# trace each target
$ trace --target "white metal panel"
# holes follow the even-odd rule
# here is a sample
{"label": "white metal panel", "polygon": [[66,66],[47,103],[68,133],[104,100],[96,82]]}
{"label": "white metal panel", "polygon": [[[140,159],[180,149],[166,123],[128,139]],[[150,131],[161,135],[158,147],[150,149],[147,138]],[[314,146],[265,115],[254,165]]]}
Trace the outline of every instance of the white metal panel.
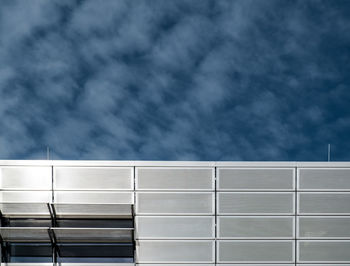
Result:
{"label": "white metal panel", "polygon": [[[215,264],[218,266],[292,266],[296,265],[294,263],[292,264],[288,263],[290,264],[284,264],[286,263],[280,264],[275,264],[277,263],[270,264],[262,263],[262,264],[260,263],[256,264],[258,263],[250,264],[252,263],[246,264],[248,263],[240,264],[230,264],[227,263],[223,264]],[[307,266],[309,266],[308,264]]]}
{"label": "white metal panel", "polygon": [[306,169],[300,168],[302,169],[298,169],[298,184],[299,190],[306,190],[310,191],[314,190],[319,191],[350,191],[350,168],[304,168]]}
{"label": "white metal panel", "polygon": [[75,242],[80,243],[85,242],[96,243],[100,242],[104,243],[123,242],[133,242],[133,229],[127,228],[53,228],[57,241],[61,243],[66,242],[71,243]]}
{"label": "white metal panel", "polygon": [[247,190],[251,191],[268,190],[293,190],[295,187],[294,168],[227,168],[218,168],[218,190],[224,191],[227,190],[235,191],[236,190]]}
{"label": "white metal panel", "polygon": [[6,242],[50,242],[50,240],[48,231],[49,227],[1,227],[0,230],[1,239]]}
{"label": "white metal panel", "polygon": [[311,216],[313,217],[307,216],[302,217],[298,216],[298,237],[305,239],[350,239],[350,216]]}
{"label": "white metal panel", "polygon": [[75,204],[77,203],[71,204],[65,204],[59,203],[61,204],[54,204],[53,207],[58,218],[110,218],[114,219],[119,218],[132,218],[132,204],[110,204],[112,203],[104,204]]}
{"label": "white metal panel", "polygon": [[136,246],[137,262],[140,263],[204,263],[210,263],[214,262],[214,241],[196,240],[188,240],[184,241],[176,240],[138,240]]}
{"label": "white metal panel", "polygon": [[51,167],[0,167],[0,188],[3,189],[26,190],[50,190],[51,188],[52,177],[51,176]]}
{"label": "white metal panel", "polygon": [[290,240],[219,240],[217,243],[217,257],[219,263],[289,263],[294,261],[294,241]]}
{"label": "white metal panel", "polygon": [[250,161],[252,162],[242,161],[129,161],[118,161],[112,160],[108,161],[104,160],[36,160],[0,160],[0,165],[5,166],[93,166],[124,167],[128,166],[135,167],[156,166],[187,167],[253,167],[280,168],[284,167],[288,168],[292,167],[311,168],[311,167],[316,168],[350,168],[350,162],[276,162]]}
{"label": "white metal panel", "polygon": [[263,216],[223,216],[218,218],[218,237],[222,239],[286,239],[294,237],[294,217]]}
{"label": "white metal panel", "polygon": [[215,217],[211,216],[202,217],[200,216],[136,216],[136,238],[141,239],[209,239],[215,237]]}
{"label": "white metal panel", "polygon": [[[60,263],[56,266],[135,266],[135,264],[133,263]],[[24,265],[22,266],[26,266],[28,265]]]}
{"label": "white metal panel", "polygon": [[295,264],[298,266],[348,266],[348,264],[332,264],[334,263],[330,264],[323,264],[325,263],[317,264],[312,264],[309,263],[305,264]]}
{"label": "white metal panel", "polygon": [[[132,263],[57,263],[57,266],[133,266],[136,264]],[[7,266],[54,266],[54,264],[52,263],[3,263],[0,265]]]}
{"label": "white metal panel", "polygon": [[44,203],[13,203],[15,202],[9,203],[2,203],[4,202],[0,203],[0,208],[1,214],[3,217],[12,218],[36,218],[40,217],[41,218],[50,217],[50,213],[49,211],[48,204],[43,202]]}
{"label": "white metal panel", "polygon": [[[55,264],[51,263],[1,263],[1,265],[6,266],[57,266],[55,265],[60,266],[135,266],[135,264],[133,263],[59,263]],[[196,264],[196,266],[199,266],[199,264]]]}
{"label": "white metal panel", "polygon": [[216,194],[218,198],[217,202],[217,206],[218,214],[225,215],[239,214],[252,215],[258,215],[262,214],[267,215],[289,215],[294,213],[294,193],[290,192],[224,192],[220,192]]}
{"label": "white metal panel", "polygon": [[[1,263],[1,265],[8,266],[53,266],[53,263]],[[79,266],[80,264],[79,265],[77,264],[76,266]]]}
{"label": "white metal panel", "polygon": [[197,264],[191,263],[173,263],[169,264],[169,263],[164,264],[156,263],[153,264],[149,263],[138,263],[135,265],[142,266],[215,266],[215,264],[211,263],[204,264],[202,263],[195,263]]}
{"label": "white metal panel", "polygon": [[51,202],[52,196],[52,191],[0,191],[0,202],[19,202],[23,203],[30,202]]}
{"label": "white metal panel", "polygon": [[[135,266],[135,264],[133,263],[60,263],[56,266]],[[21,266],[27,266],[27,264],[23,265]],[[8,265],[11,266],[13,265]],[[42,265],[37,265],[40,266]],[[20,266],[19,264],[18,266]]]}
{"label": "white metal panel", "polygon": [[87,191],[82,192],[72,191],[55,191],[55,203],[89,203],[124,204],[133,204],[133,192],[123,192],[97,191],[93,192],[91,191],[87,192]]}
{"label": "white metal panel", "polygon": [[145,168],[136,168],[136,189],[141,190],[214,190],[215,183],[214,182],[214,168],[189,168],[183,167],[179,168],[169,167],[149,167]]}
{"label": "white metal panel", "polygon": [[320,193],[312,192],[299,192],[297,201],[298,205],[298,213],[308,215],[335,215],[340,214],[338,215],[350,214],[350,193],[330,192],[324,192]]}
{"label": "white metal panel", "polygon": [[275,264],[277,263],[270,264],[262,263],[258,263],[250,264],[252,263],[236,264],[237,263],[231,264],[226,263],[224,264],[215,264],[218,266],[292,266],[296,265],[294,263],[292,264],[288,263],[290,264],[282,263],[284,264]]}
{"label": "white metal panel", "polygon": [[350,240],[298,240],[297,243],[298,249],[297,256],[298,254],[297,262],[314,263],[350,263]]}
{"label": "white metal panel", "polygon": [[155,215],[159,214],[168,215],[210,215],[214,214],[214,193],[206,192],[147,192],[136,192],[136,213],[139,215],[150,215],[154,214]]}
{"label": "white metal panel", "polygon": [[[57,266],[133,266],[136,264],[132,263],[57,263]],[[54,266],[54,264],[52,263],[3,263],[0,265],[9,266]]]}
{"label": "white metal panel", "polygon": [[54,185],[55,189],[60,190],[133,190],[133,168],[129,167],[54,167]]}

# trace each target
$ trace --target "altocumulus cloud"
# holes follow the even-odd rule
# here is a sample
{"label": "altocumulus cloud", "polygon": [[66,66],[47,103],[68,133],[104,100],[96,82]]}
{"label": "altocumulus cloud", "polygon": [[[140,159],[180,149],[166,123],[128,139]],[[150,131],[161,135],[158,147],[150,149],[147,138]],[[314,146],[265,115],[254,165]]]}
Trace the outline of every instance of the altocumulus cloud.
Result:
{"label": "altocumulus cloud", "polygon": [[326,160],[326,144],[333,143],[335,160],[350,160],[349,144],[350,124],[350,15],[350,1],[227,0],[189,0],[185,1],[143,0],[122,0],[58,1],[36,0],[27,1],[2,0],[0,8],[0,157],[4,159],[43,159],[46,145],[52,147],[54,159],[247,160]]}

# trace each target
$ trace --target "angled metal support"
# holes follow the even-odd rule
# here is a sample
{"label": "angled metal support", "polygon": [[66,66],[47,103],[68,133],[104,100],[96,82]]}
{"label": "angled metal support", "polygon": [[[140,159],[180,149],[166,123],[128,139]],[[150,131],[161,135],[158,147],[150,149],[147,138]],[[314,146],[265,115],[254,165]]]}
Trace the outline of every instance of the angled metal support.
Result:
{"label": "angled metal support", "polygon": [[[2,262],[6,262],[5,259],[6,258],[4,242],[2,237],[0,234],[0,265],[2,265]],[[4,223],[3,222],[3,215],[1,211],[0,212],[0,227],[2,227]]]}
{"label": "angled metal support", "polygon": [[6,244],[3,239],[1,235],[0,236],[0,241],[1,249],[0,247],[1,252],[0,261],[0,265],[4,264],[2,263],[7,263],[8,261],[9,256],[8,251],[7,245]]}
{"label": "angled metal support", "polygon": [[2,265],[2,262],[5,262],[4,253],[5,249],[4,251],[4,244],[2,236],[0,234],[0,246],[1,244],[0,253],[1,253],[0,256],[0,265]]}
{"label": "angled metal support", "polygon": [[52,229],[53,228],[49,228],[48,231],[48,233],[49,235],[52,248],[52,261],[55,266],[57,263],[57,239],[55,233]]}
{"label": "angled metal support", "polygon": [[49,211],[51,219],[51,226],[53,227],[57,227],[57,217],[55,208],[53,204],[47,203],[47,204]]}
{"label": "angled metal support", "polygon": [[3,222],[3,215],[0,209],[0,227],[2,227],[4,223]]}
{"label": "angled metal support", "polygon": [[[55,233],[52,229],[53,228],[49,228],[48,231],[49,236],[52,248],[52,261],[53,265],[57,265],[57,254],[58,250],[57,245],[57,239]],[[52,205],[54,204],[47,203],[47,206],[50,214],[51,220],[51,227],[56,227],[57,225],[56,214],[55,207]]]}
{"label": "angled metal support", "polygon": [[[136,228],[135,221],[134,205],[132,203],[131,208],[132,219],[132,223],[134,227],[135,228]],[[136,247],[135,234],[135,230],[132,230],[132,241],[134,249],[134,253],[135,253]]]}

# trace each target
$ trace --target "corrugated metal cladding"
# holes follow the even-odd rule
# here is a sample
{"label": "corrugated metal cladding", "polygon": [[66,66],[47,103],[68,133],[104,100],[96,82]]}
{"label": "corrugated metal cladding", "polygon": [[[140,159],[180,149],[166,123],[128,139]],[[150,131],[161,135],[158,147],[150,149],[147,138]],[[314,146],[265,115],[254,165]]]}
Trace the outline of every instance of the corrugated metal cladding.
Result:
{"label": "corrugated metal cladding", "polygon": [[[129,203],[134,204],[135,217],[136,263],[147,266],[209,265],[285,265],[334,265],[350,265],[350,163],[292,163],[186,162],[51,162],[3,161],[0,167],[0,202],[43,202],[66,203]],[[71,262],[62,265],[78,265]],[[105,264],[87,264],[91,266]]]}

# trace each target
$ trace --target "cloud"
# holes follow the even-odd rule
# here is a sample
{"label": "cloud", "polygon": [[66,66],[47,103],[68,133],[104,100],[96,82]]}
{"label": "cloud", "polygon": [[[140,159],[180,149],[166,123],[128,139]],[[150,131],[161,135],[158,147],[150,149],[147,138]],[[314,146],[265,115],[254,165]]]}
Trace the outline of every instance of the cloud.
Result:
{"label": "cloud", "polygon": [[350,7],[346,1],[270,1],[230,0],[125,1],[127,0],[49,1],[34,0],[29,3],[25,1],[4,1],[0,10],[0,158],[8,159],[45,158],[46,146],[50,146],[54,159],[189,160],[322,160],[326,158],[326,144],[333,143],[335,153],[332,157],[338,160],[349,160],[349,90],[348,65],[350,37],[347,33],[350,27],[350,20],[346,14]]}

